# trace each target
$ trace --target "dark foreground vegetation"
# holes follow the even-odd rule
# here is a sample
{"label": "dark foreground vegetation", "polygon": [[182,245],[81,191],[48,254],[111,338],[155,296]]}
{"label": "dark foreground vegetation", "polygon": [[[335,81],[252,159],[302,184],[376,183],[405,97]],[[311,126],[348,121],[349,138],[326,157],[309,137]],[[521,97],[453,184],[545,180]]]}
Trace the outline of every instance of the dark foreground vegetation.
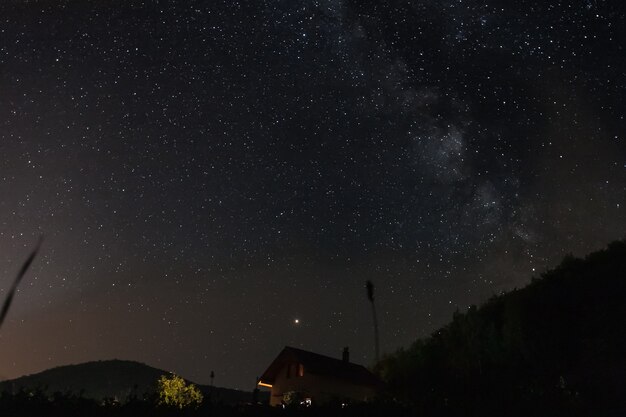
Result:
{"label": "dark foreground vegetation", "polygon": [[411,410],[394,403],[358,404],[351,405],[343,408],[338,404],[321,407],[303,408],[299,407],[277,408],[261,405],[244,404],[237,406],[205,402],[198,408],[191,408],[179,409],[175,407],[169,407],[159,406],[153,398],[131,399],[122,405],[112,400],[101,402],[72,395],[55,394],[51,397],[37,393],[30,393],[23,391],[13,395],[5,393],[0,397],[0,416],[7,417],[142,417],[146,416],[157,417],[193,417],[208,416],[231,417],[282,417],[299,416],[358,417],[408,416],[412,415]]}
{"label": "dark foreground vegetation", "polygon": [[493,298],[479,308],[472,307],[464,314],[456,313],[451,323],[425,340],[419,340],[407,349],[399,351],[382,360],[376,368],[388,383],[390,390],[397,399],[413,409],[418,416],[626,416],[626,240],[609,244],[608,249],[591,254],[584,259],[566,257],[561,264],[524,288]]}
{"label": "dark foreground vegetation", "polygon": [[0,398],[0,417],[114,416],[380,416],[461,417],[467,416],[530,417],[586,416],[609,417],[626,416],[626,240],[610,244],[608,249],[594,253],[583,259],[568,257],[555,269],[544,274],[526,287],[491,299],[479,308],[473,307],[464,313],[456,312],[451,323],[427,338],[384,358],[375,367],[387,384],[387,390],[376,403],[303,408],[297,406],[280,409],[251,404],[233,405],[219,404],[206,397],[199,407],[178,408],[159,405],[158,395],[130,396],[122,404],[112,400],[88,399],[76,394],[62,394],[24,388],[14,393],[5,392]]}

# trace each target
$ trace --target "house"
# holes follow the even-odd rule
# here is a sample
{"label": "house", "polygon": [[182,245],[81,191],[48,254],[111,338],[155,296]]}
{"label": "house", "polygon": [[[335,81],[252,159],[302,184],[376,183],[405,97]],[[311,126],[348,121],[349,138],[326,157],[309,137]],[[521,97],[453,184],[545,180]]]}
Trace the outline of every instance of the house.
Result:
{"label": "house", "polygon": [[271,388],[270,405],[275,406],[295,401],[307,404],[323,405],[334,401],[343,402],[361,402],[373,399],[381,386],[380,380],[364,367],[350,362],[348,348],[344,348],[342,360],[336,359],[311,352],[291,347],[285,347],[269,366],[258,381],[258,386]]}

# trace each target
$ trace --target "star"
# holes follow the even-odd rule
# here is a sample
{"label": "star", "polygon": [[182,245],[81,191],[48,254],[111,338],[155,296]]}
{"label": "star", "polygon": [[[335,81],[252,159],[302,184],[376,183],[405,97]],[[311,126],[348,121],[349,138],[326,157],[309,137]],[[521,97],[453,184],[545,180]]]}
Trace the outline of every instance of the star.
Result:
{"label": "star", "polygon": [[[584,254],[624,235],[626,163],[624,103],[621,0],[578,2],[514,2],[510,10],[482,0],[402,2],[328,0],[304,2],[122,2],[108,9],[97,2],[0,2],[0,298],[19,261],[42,233],[47,239],[14,301],[1,332],[12,344],[0,346],[0,357],[11,357],[15,365],[1,377],[16,377],[87,358],[102,359],[123,352],[148,364],[169,363],[190,380],[209,381],[208,369],[224,375],[223,385],[245,389],[274,353],[276,345],[299,344],[311,351],[335,350],[347,345],[363,347],[362,355],[371,355],[371,316],[363,284],[376,281],[381,335],[382,350],[393,351],[431,333],[461,306],[481,303],[493,294],[524,285],[567,253]],[[211,332],[211,344],[193,336],[199,330]]]}

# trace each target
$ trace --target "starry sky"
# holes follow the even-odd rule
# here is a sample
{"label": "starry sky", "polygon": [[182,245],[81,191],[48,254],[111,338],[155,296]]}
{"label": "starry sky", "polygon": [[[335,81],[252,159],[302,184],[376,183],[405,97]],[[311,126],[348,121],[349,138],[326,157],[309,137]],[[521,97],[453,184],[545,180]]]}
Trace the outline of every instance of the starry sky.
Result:
{"label": "starry sky", "polygon": [[349,345],[353,361],[370,366],[374,360],[372,318],[364,281],[374,281],[383,352],[390,352],[428,334],[451,319],[452,313],[526,283],[569,253],[584,255],[626,235],[625,15],[620,0],[377,0],[207,0],[165,1],[3,0],[0,5],[0,297],[41,234],[45,237],[41,252],[24,280],[0,335],[0,378],[10,378],[64,364],[111,358],[138,360],[206,384],[213,369],[217,385],[251,390],[257,377],[286,344],[337,357]]}

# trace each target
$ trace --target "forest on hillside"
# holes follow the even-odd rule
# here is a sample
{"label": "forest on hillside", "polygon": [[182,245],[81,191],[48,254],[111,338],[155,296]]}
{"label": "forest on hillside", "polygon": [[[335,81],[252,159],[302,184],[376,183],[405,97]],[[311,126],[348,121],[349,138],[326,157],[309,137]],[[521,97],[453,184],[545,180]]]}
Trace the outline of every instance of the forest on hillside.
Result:
{"label": "forest on hillside", "polygon": [[593,253],[583,259],[568,256],[554,269],[547,272],[524,288],[494,297],[479,308],[472,306],[464,313],[457,312],[450,323],[427,338],[386,357],[375,367],[388,384],[392,396],[416,411],[419,416],[540,416],[626,415],[626,241],[615,241],[607,249]]}

